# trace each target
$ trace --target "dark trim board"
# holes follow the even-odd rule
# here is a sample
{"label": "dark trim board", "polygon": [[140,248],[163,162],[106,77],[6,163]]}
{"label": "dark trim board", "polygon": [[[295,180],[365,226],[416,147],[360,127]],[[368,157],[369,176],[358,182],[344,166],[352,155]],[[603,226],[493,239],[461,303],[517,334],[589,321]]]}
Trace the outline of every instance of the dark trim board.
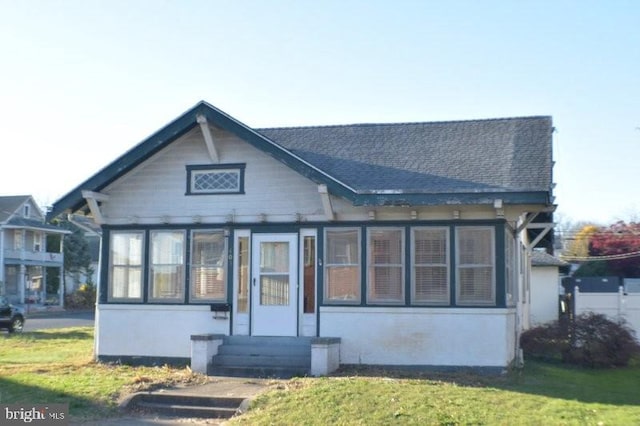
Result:
{"label": "dark trim board", "polygon": [[191,360],[190,358],[173,357],[161,357],[141,356],[119,355],[97,355],[97,361],[105,363],[120,364],[135,366],[146,366],[151,367],[168,365],[175,367],[183,367],[190,366]]}

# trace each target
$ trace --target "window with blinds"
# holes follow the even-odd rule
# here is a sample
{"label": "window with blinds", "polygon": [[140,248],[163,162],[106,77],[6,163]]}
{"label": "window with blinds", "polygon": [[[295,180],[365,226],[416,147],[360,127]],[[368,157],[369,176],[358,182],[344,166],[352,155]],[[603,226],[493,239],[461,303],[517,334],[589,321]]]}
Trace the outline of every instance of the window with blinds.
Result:
{"label": "window with blinds", "polygon": [[404,303],[404,234],[403,229],[379,228],[369,228],[368,233],[368,241],[367,245],[368,255],[368,274],[367,301],[375,303]]}
{"label": "window with blinds", "polygon": [[124,232],[114,231],[110,235],[109,272],[108,297],[108,301],[142,301],[142,282],[143,260],[144,234],[142,231],[128,231]]}
{"label": "window with blinds", "polygon": [[171,230],[169,231],[153,231],[150,233],[149,296],[149,300],[155,302],[183,302],[185,289],[184,285],[185,275],[184,263],[185,251],[185,232],[181,230],[177,231]]}
{"label": "window with blinds", "polygon": [[457,275],[456,279],[457,287],[456,292],[457,304],[461,305],[468,304],[482,304],[486,305],[495,304],[494,237],[494,227],[456,227],[456,255]]}
{"label": "window with blinds", "polygon": [[449,265],[449,228],[412,228],[412,258],[413,272],[412,295],[412,304],[450,304]]}
{"label": "window with blinds", "polygon": [[226,301],[226,290],[225,275],[226,265],[225,261],[226,257],[226,240],[223,230],[214,230],[212,231],[193,231],[192,236],[191,265],[190,275],[191,287],[191,300],[197,302]]}
{"label": "window with blinds", "polygon": [[360,303],[360,230],[356,228],[325,229],[325,273],[324,298],[326,303]]}

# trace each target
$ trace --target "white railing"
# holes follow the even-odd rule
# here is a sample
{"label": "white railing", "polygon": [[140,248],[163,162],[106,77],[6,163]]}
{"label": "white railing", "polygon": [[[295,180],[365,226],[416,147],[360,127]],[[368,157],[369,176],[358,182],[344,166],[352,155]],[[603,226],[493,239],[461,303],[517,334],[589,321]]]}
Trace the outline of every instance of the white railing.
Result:
{"label": "white railing", "polygon": [[39,262],[48,263],[63,263],[63,253],[43,252],[36,252],[28,250],[21,250],[5,249],[4,256],[5,260],[10,259],[18,260]]}

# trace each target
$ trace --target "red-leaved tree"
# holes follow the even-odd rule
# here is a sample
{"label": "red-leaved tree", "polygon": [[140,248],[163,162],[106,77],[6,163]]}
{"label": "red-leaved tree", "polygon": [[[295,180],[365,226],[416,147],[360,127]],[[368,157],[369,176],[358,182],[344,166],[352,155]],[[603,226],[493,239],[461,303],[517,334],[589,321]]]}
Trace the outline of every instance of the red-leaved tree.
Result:
{"label": "red-leaved tree", "polygon": [[610,274],[628,278],[635,277],[640,277],[640,255],[632,253],[640,252],[640,223],[636,223],[632,222],[628,224],[623,221],[620,221],[608,227],[602,228],[592,235],[590,239],[589,250],[590,256],[612,256],[619,255],[620,259],[613,259],[607,260],[608,269]]}

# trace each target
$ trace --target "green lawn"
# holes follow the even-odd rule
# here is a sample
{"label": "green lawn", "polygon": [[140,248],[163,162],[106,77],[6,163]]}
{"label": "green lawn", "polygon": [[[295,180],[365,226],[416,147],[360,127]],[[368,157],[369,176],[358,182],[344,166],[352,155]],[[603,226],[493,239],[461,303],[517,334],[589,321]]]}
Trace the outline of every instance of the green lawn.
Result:
{"label": "green lawn", "polygon": [[[256,399],[248,413],[233,420],[232,424],[323,425],[329,424],[359,425],[415,424],[426,425],[623,425],[640,424],[640,365],[622,369],[604,370],[588,370],[553,364],[527,362],[525,369],[501,377],[466,374],[411,374],[371,369],[343,370],[334,376],[325,378],[305,378],[273,382],[273,388]],[[193,374],[187,369],[133,367],[97,364],[92,361],[93,330],[89,328],[73,328],[8,336],[0,334],[0,403],[69,403],[72,418],[97,418],[117,415],[117,402],[125,394],[150,387],[169,386],[179,383],[202,383],[206,378]]]}
{"label": "green lawn", "polygon": [[462,374],[415,374],[410,377],[406,374],[371,370],[341,372],[341,377],[314,379],[300,379],[289,381],[279,389],[258,397],[247,415],[234,419],[234,423],[257,425],[278,424],[335,425],[377,425],[400,424],[435,425],[640,425],[640,366],[611,370],[586,370],[551,364],[528,362],[524,370],[497,377]]}
{"label": "green lawn", "polygon": [[128,393],[156,386],[167,386],[182,382],[202,382],[204,378],[194,375],[187,369],[136,367],[100,364],[92,361],[93,339],[93,328],[70,328],[10,335],[0,334],[0,403],[69,403],[71,417],[77,418],[96,418],[118,415],[117,405],[120,398]]}

